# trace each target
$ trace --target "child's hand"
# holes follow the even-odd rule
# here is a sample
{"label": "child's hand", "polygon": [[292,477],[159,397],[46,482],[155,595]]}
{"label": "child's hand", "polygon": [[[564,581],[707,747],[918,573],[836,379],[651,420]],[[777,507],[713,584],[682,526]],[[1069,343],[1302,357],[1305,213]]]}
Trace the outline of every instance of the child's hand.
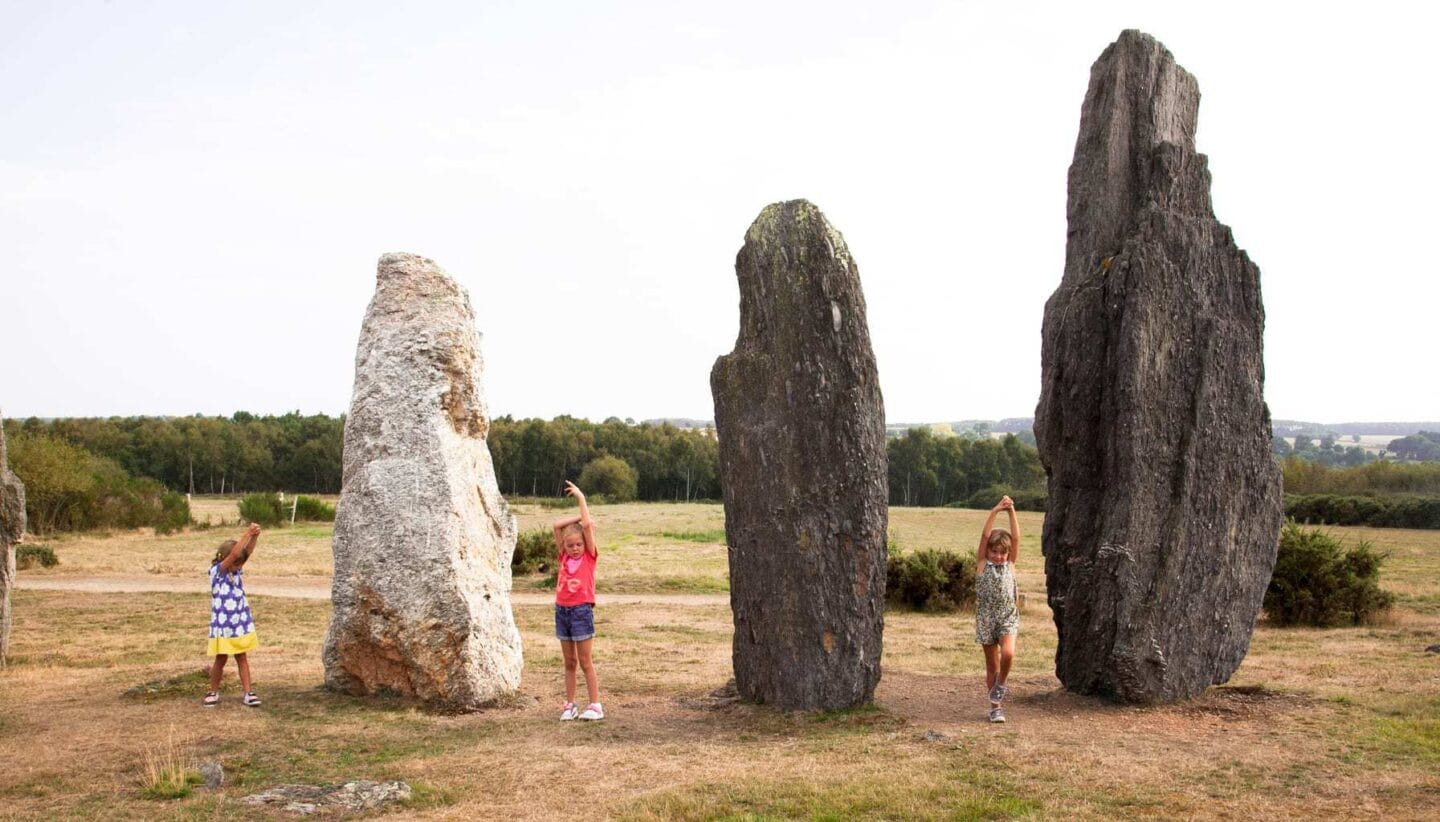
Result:
{"label": "child's hand", "polygon": [[1014,505],[1013,501],[1008,495],[1004,495],[1000,501],[999,506],[1002,510],[1014,510]]}
{"label": "child's hand", "polygon": [[247,527],[246,534],[250,536],[258,536],[261,532],[261,527],[256,523],[252,523]]}
{"label": "child's hand", "polygon": [[565,494],[573,497],[578,500],[582,500],[586,497],[581,490],[573,482],[567,481],[566,482]]}

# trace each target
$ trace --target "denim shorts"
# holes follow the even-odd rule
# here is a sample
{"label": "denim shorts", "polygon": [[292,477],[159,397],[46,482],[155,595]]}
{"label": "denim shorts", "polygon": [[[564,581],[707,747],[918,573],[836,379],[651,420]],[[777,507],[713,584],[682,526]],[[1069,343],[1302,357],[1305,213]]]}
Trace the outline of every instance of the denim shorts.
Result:
{"label": "denim shorts", "polygon": [[595,636],[594,619],[594,606],[590,602],[573,606],[555,605],[555,626],[557,638],[563,641],[582,641],[591,639]]}

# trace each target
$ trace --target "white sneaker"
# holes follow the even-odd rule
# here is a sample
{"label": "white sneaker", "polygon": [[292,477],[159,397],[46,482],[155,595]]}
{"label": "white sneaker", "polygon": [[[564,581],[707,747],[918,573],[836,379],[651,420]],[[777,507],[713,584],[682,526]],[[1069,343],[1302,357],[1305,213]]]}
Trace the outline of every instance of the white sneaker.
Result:
{"label": "white sneaker", "polygon": [[568,702],[564,705],[559,721],[568,721],[575,720],[579,714],[579,710],[574,703]]}
{"label": "white sneaker", "polygon": [[604,714],[603,709],[600,703],[591,703],[584,712],[579,715],[579,720],[600,720],[604,718]]}
{"label": "white sneaker", "polygon": [[242,698],[242,704],[249,707],[257,707],[262,704],[261,699],[252,691],[245,694]]}

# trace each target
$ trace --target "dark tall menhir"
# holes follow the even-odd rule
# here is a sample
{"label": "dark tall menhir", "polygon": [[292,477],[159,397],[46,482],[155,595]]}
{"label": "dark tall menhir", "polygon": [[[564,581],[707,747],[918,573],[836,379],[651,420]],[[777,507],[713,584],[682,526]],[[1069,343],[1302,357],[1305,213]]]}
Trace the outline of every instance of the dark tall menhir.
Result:
{"label": "dark tall menhir", "polygon": [[1034,423],[1038,447],[1049,478],[1049,501],[1043,536],[1048,595],[1058,633],[1057,676],[1068,689],[1135,703],[1187,698],[1227,679],[1243,660],[1273,567],[1282,512],[1280,473],[1270,454],[1270,417],[1263,399],[1262,335],[1264,320],[1258,270],[1213,215],[1206,159],[1193,148],[1199,95],[1197,84],[1160,43],[1145,34],[1127,30],[1094,63],[1069,180],[1067,257],[1062,282],[1045,306],[1042,357],[1042,392]]}
{"label": "dark tall menhir", "polygon": [[883,407],[857,267],[841,236],[813,204],[798,200],[767,206],[751,226],[735,265],[740,288],[740,332],[733,352],[718,359],[711,373],[724,499],[734,621],[733,662],[740,696],[786,709],[836,709],[868,703],[880,679],[888,490]]}

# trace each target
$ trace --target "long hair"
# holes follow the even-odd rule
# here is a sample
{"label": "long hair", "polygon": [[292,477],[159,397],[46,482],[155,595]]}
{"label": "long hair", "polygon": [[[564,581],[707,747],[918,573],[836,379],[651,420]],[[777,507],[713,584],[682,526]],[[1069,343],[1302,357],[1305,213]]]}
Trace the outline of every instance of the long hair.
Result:
{"label": "long hair", "polygon": [[220,544],[212,561],[212,565],[218,564],[224,560],[237,543],[235,539],[225,541]]}

